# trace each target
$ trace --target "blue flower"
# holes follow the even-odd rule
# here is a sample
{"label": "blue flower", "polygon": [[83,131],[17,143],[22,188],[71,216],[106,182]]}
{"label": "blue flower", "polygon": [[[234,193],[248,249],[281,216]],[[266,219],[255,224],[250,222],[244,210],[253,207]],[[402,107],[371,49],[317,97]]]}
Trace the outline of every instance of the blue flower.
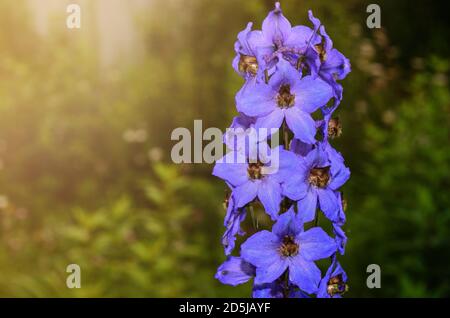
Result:
{"label": "blue flower", "polygon": [[289,21],[283,15],[279,3],[275,3],[275,8],[267,17],[263,22],[262,27],[262,31],[254,31],[248,36],[248,40],[255,48],[257,59],[261,70],[268,70],[272,75],[272,69],[281,58],[287,60],[294,66],[302,66],[308,47],[315,45],[320,43],[321,39],[311,28],[301,25],[292,27]]}
{"label": "blue flower", "polygon": [[304,158],[296,155],[288,157],[291,161],[290,166],[296,166],[296,171],[292,173],[291,177],[282,184],[283,194],[294,200],[298,200],[298,209],[304,221],[307,222],[314,220],[318,202],[320,208],[327,218],[333,221],[338,221],[340,217],[340,211],[341,203],[337,196],[336,192],[348,179],[350,175],[350,171],[340,159],[337,152],[330,154],[325,150],[330,145],[318,144],[315,149],[311,150]]}
{"label": "blue flower", "polygon": [[333,47],[333,42],[326,32],[325,27],[321,24],[320,20],[314,17],[311,10],[309,12],[309,17],[314,26],[314,31],[321,35],[321,42],[310,47],[309,52],[313,51],[316,55],[319,61],[320,61],[318,73],[320,77],[333,87],[334,96],[337,100],[334,109],[342,98],[342,86],[335,81],[344,79],[351,70],[351,66],[349,60],[340,52]]}
{"label": "blue flower", "polygon": [[[252,201],[257,197],[273,220],[277,219],[282,198],[281,191],[281,183],[290,170],[289,166],[284,165],[285,160],[284,158],[288,152],[279,147],[271,150],[266,143],[266,148],[265,152],[270,154],[265,158],[261,157],[261,151],[257,152],[258,157],[249,159],[247,155],[240,152],[232,151],[227,154],[217,162],[213,170],[213,175],[225,180],[232,188],[232,195],[236,209],[241,208]],[[265,147],[261,143],[260,147]]]}
{"label": "blue flower", "polygon": [[237,40],[234,45],[236,54],[232,64],[236,72],[246,79],[250,79],[255,78],[259,71],[258,62],[256,56],[256,49],[248,39],[251,32],[252,24],[251,22],[247,24],[245,29],[238,34]]}
{"label": "blue flower", "polygon": [[257,233],[246,240],[241,246],[241,255],[242,259],[256,267],[256,271],[255,284],[271,283],[277,280],[287,269],[289,274],[289,282],[297,286],[302,290],[308,293],[312,293],[316,292],[321,278],[321,273],[314,261],[331,256],[336,250],[336,246],[335,241],[328,236],[322,229],[317,227],[304,231],[301,219],[296,216],[292,208],[280,216],[278,220],[274,225],[271,232],[265,230]]}
{"label": "blue flower", "polygon": [[262,83],[246,86],[237,96],[236,100],[237,110],[248,116],[257,117],[255,128],[279,128],[285,119],[288,126],[293,132],[295,137],[306,143],[315,143],[316,125],[310,114],[326,104],[332,96],[332,91],[330,86],[319,78],[314,79],[312,76],[301,77],[300,73],[286,61],[282,60],[277,64],[277,71],[270,79],[268,84]]}
{"label": "blue flower", "polygon": [[[224,135],[223,140],[230,152],[217,161],[212,174],[223,179],[230,188],[231,193],[227,200],[227,211],[224,223],[226,228],[222,241],[227,259],[218,269],[215,277],[223,283],[235,286],[253,280],[253,298],[274,298],[340,297],[347,289],[347,276],[336,259],[337,254],[344,254],[347,238],[342,228],[345,222],[344,205],[340,188],[349,178],[350,172],[345,165],[343,156],[329,144],[328,139],[338,134],[333,131],[340,126],[334,122],[331,116],[342,100],[343,88],[337,81],[345,78],[350,71],[350,61],[333,47],[333,43],[320,21],[309,10],[309,18],[313,25],[312,29],[306,26],[292,26],[282,13],[279,2],[262,23],[262,30],[252,30],[251,22],[239,33],[234,47],[236,55],[233,61],[234,70],[245,79],[245,83],[236,95],[236,107],[240,114],[234,119],[230,129]],[[258,200],[275,223],[270,231],[262,230],[249,237],[240,247],[240,257],[230,256],[235,247],[237,235],[245,235],[240,224],[246,219],[248,205]],[[333,239],[318,226],[304,231],[304,223],[313,221],[318,208],[332,223]],[[331,256],[333,261],[323,279],[315,261]],[[273,143],[278,136],[283,139],[288,150]],[[283,125],[282,136],[274,133]],[[317,130],[323,139],[316,142]],[[289,210],[279,216],[279,212],[290,206]],[[315,115],[320,112],[322,117],[314,121]]]}
{"label": "blue flower", "polygon": [[344,293],[348,290],[348,285],[346,284],[348,279],[347,275],[334,256],[332,263],[319,285],[319,289],[317,293],[317,298],[341,298]]}

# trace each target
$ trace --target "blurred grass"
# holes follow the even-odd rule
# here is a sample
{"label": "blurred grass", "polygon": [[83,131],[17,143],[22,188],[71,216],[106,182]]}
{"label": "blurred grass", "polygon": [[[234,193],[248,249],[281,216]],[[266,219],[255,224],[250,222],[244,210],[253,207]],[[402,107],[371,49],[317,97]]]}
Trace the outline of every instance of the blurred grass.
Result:
{"label": "blurred grass", "polygon": [[[224,259],[219,241],[222,231],[224,184],[210,176],[211,165],[177,166],[170,164],[170,132],[177,127],[192,127],[193,119],[202,119],[204,127],[214,126],[225,129],[235,114],[234,95],[242,83],[231,67],[235,35],[252,19],[257,27],[272,5],[271,1],[198,0],[185,3],[156,1],[136,21],[144,40],[144,58],[123,68],[103,68],[99,60],[98,47],[90,38],[69,37],[65,29],[53,28],[47,37],[36,34],[26,3],[0,2],[0,214],[0,296],[117,297],[214,297],[249,296],[250,285],[237,288],[220,285],[214,278],[215,269]],[[384,29],[372,31],[365,27],[365,1],[354,0],[343,2],[320,0],[282,3],[286,15],[294,23],[306,23],[307,9],[311,8],[325,25],[337,48],[350,58],[354,70],[344,82],[344,100],[338,112],[344,126],[344,136],[334,144],[344,155],[352,171],[352,177],[344,190],[349,206],[347,211],[349,244],[342,262],[350,277],[350,297],[449,296],[449,277],[445,272],[450,256],[449,236],[450,216],[448,193],[450,178],[450,121],[448,28],[437,5],[431,7],[424,1],[414,3],[414,10],[405,11],[408,1],[381,2]],[[382,289],[370,290],[365,287],[366,267],[372,263],[380,264],[382,271]],[[82,270],[82,289],[66,289],[66,265],[78,263]],[[411,21],[408,29],[403,25],[407,15]],[[431,27],[422,15],[435,22]]]}

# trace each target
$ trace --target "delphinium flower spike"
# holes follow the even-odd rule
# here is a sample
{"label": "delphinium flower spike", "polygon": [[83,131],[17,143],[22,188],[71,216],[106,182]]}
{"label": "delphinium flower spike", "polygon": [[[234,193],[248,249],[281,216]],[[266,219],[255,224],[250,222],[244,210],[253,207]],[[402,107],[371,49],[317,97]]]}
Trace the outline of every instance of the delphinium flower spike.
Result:
{"label": "delphinium flower spike", "polygon": [[[309,11],[311,27],[302,25],[294,26],[283,16],[280,4],[276,3],[274,8],[262,23],[262,30],[252,30],[253,24],[249,23],[244,30],[239,33],[234,47],[236,54],[232,64],[235,70],[246,81],[236,96],[236,106],[239,113],[224,137],[224,142],[230,151],[216,163],[213,174],[225,181],[229,188],[226,204],[225,231],[222,241],[227,259],[218,269],[216,276],[222,283],[234,286],[253,280],[253,297],[296,298],[319,297],[323,298],[340,297],[348,290],[347,275],[338,260],[338,255],[344,255],[347,238],[343,229],[346,218],[344,212],[346,204],[340,189],[350,176],[350,171],[345,165],[343,156],[333,148],[330,142],[342,134],[342,125],[338,118],[333,116],[343,97],[343,87],[338,81],[344,79],[351,69],[349,60],[335,48],[322,23]],[[261,204],[272,221],[271,228],[256,229],[256,233],[244,238],[239,251],[236,247],[236,235],[246,236],[240,225],[252,212],[255,204]],[[325,216],[320,223],[331,222],[330,233],[321,228],[318,221],[321,213]],[[329,258],[329,267],[320,269],[315,261]]]}

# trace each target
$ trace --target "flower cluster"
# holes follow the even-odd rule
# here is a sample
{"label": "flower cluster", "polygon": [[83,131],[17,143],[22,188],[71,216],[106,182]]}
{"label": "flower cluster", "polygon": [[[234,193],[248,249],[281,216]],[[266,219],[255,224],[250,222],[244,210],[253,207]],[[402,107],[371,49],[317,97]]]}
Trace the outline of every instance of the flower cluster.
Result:
{"label": "flower cluster", "polygon": [[[336,49],[320,21],[309,11],[312,28],[302,25],[293,27],[283,15],[278,2],[262,24],[262,30],[252,30],[252,22],[239,34],[235,46],[236,55],[232,66],[246,81],[236,96],[236,106],[239,113],[223,138],[230,151],[216,163],[212,174],[226,181],[231,193],[226,200],[225,232],[222,241],[227,259],[218,269],[216,276],[222,283],[235,286],[253,279],[253,297],[340,297],[347,289],[347,277],[337,259],[338,254],[344,254],[346,237],[342,227],[345,222],[344,208],[345,204],[339,189],[348,180],[350,173],[341,154],[331,147],[330,141],[341,134],[340,121],[332,116],[341,101],[343,90],[338,81],[346,77],[350,70],[349,60]],[[253,214],[253,207],[260,204],[273,222],[271,230],[263,230],[255,233],[240,244],[240,256],[232,256],[238,235],[245,236],[241,224],[249,214]],[[328,234],[318,224],[320,212],[332,223],[332,233]],[[315,262],[322,259],[329,259],[330,265],[324,276]]]}

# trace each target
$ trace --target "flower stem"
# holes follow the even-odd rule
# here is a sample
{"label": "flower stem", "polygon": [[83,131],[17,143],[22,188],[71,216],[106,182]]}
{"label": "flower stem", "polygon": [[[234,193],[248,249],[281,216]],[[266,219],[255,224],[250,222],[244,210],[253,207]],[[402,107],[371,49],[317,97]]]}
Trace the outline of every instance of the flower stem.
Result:
{"label": "flower stem", "polygon": [[258,223],[257,219],[255,217],[254,209],[252,204],[249,204],[248,206],[249,208],[252,221],[253,228],[256,230],[257,230],[259,226]]}
{"label": "flower stem", "polygon": [[285,298],[289,298],[289,292],[290,294],[289,285],[289,274],[288,270],[286,270],[283,276],[284,285],[283,288],[283,297]]}
{"label": "flower stem", "polygon": [[283,121],[282,128],[283,137],[284,145],[285,150],[289,150],[289,133],[288,128],[286,122],[287,121]]}
{"label": "flower stem", "polygon": [[314,227],[317,227],[319,223],[319,213],[317,209],[316,212],[316,213],[314,221]]}

